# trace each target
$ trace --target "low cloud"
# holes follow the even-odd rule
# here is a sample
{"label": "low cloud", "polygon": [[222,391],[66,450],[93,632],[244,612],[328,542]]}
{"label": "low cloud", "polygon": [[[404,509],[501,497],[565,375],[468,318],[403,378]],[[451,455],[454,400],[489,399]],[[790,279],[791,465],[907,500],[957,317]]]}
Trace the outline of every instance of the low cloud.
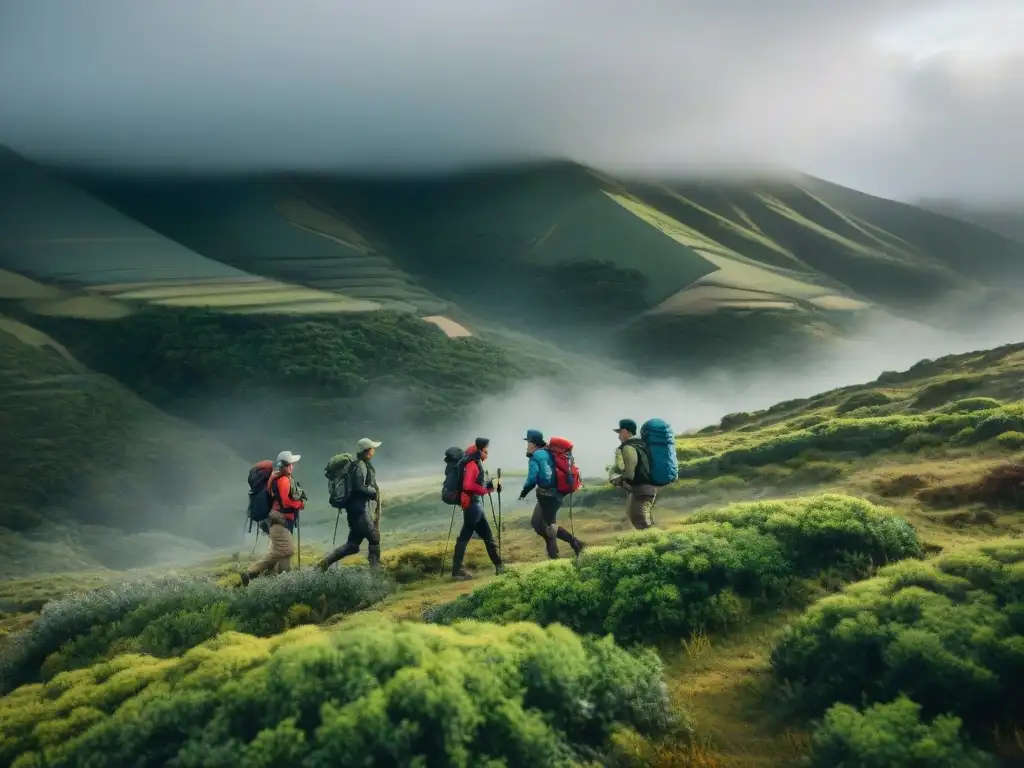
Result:
{"label": "low cloud", "polygon": [[863,0],[857,3],[822,3],[817,0],[690,2],[606,0],[378,0],[372,4],[331,0],[173,0],[91,0],[87,3],[35,0],[0,6],[0,140],[31,156],[60,162],[147,169],[205,170],[306,169],[378,172],[433,171],[474,164],[533,158],[565,157],[619,171],[710,172],[725,169],[797,168],[886,195],[1024,199],[1024,154],[1019,126],[1024,115],[1024,8],[1015,0]]}

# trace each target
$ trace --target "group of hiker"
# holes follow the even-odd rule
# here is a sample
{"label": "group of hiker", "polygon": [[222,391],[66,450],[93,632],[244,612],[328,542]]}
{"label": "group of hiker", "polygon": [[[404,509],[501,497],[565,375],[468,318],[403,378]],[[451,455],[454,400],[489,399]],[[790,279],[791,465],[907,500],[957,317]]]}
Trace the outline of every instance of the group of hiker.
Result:
{"label": "group of hiker", "polygon": [[[449,539],[454,526],[456,508],[462,508],[462,525],[454,545],[451,578],[464,581],[474,576],[464,568],[465,553],[474,534],[482,541],[497,574],[504,572],[500,543],[501,469],[493,479],[484,470],[491,440],[480,436],[465,450],[452,446],[445,453],[445,473],[440,499],[453,508]],[[540,430],[530,429],[525,433],[527,475],[518,500],[536,493],[531,527],[545,542],[548,558],[559,558],[558,541],[564,541],[577,557],[587,545],[574,534],[572,520],[572,497],[582,486],[581,474],[573,455],[573,444],[563,437],[546,438]],[[634,529],[643,530],[654,525],[653,512],[658,489],[674,481],[678,473],[673,429],[661,419],[650,419],[639,428],[632,419],[622,419],[615,430],[619,439],[608,480],[628,493],[627,516]],[[249,472],[249,525],[258,524],[269,540],[267,553],[240,576],[243,586],[260,575],[290,570],[299,513],[304,509],[307,496],[292,475],[301,456],[284,450],[274,462],[260,461]],[[349,531],[346,541],[319,561],[315,567],[325,570],[347,556],[358,553],[364,540],[367,544],[369,566],[380,568],[380,515],[382,498],[372,460],[381,443],[365,437],[357,442],[355,455],[344,453],[331,458],[325,469],[331,505],[345,514]],[[493,518],[493,494],[498,494],[497,542],[486,513],[484,499],[489,498]],[[558,512],[569,499],[569,531],[558,523]]]}

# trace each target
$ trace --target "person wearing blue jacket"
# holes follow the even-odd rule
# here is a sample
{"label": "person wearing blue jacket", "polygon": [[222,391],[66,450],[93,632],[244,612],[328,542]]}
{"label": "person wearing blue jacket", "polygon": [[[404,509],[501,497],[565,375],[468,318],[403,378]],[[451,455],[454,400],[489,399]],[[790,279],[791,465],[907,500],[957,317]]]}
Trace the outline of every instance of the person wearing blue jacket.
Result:
{"label": "person wearing blue jacket", "polygon": [[553,458],[547,449],[543,434],[539,430],[531,429],[527,431],[525,439],[527,446],[526,454],[529,460],[527,477],[519,498],[521,501],[535,488],[536,503],[531,520],[531,525],[537,534],[545,539],[548,557],[553,559],[559,557],[557,540],[567,541],[577,556],[584,546],[581,541],[557,524],[557,515],[565,497],[558,492]]}

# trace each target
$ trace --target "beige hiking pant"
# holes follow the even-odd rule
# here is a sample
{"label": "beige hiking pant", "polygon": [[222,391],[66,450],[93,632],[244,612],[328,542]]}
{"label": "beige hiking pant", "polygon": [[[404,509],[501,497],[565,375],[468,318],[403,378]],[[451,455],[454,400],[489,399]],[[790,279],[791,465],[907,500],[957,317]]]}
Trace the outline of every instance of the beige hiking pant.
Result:
{"label": "beige hiking pant", "polygon": [[272,573],[289,571],[291,558],[294,553],[293,538],[284,524],[271,524],[269,528],[269,541],[268,550],[264,557],[249,567],[247,572],[250,577]]}
{"label": "beige hiking pant", "polygon": [[652,510],[656,500],[656,493],[651,494],[629,493],[627,509],[627,514],[630,522],[636,530],[643,530],[649,528],[654,524]]}

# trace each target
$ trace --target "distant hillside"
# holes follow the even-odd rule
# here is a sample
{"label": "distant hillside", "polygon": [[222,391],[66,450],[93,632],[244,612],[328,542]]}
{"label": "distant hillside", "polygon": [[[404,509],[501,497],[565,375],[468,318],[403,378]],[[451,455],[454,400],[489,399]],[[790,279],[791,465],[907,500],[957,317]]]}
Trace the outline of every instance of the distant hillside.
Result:
{"label": "distant hillside", "polygon": [[949,200],[927,199],[919,201],[918,206],[943,215],[975,224],[1024,244],[1024,203],[1017,206],[974,206]]}
{"label": "distant hillside", "polygon": [[272,428],[236,425],[247,413],[236,404],[231,431],[218,434],[243,451],[288,438],[290,425],[310,425],[333,441],[383,421],[383,434],[400,435],[413,423],[425,427],[455,423],[478,400],[527,378],[555,373],[587,381],[595,359],[653,374],[696,371],[711,365],[808,358],[867,321],[896,316],[949,326],[1016,303],[1014,283],[1024,277],[1024,245],[966,223],[803,176],[741,183],[622,180],[569,162],[540,164],[415,180],[288,176],[185,179],[66,176],[8,153],[0,156],[0,303],[7,314],[50,334],[96,371],[109,374],[168,412],[212,424],[226,420],[220,402],[253,403],[263,394],[286,395],[293,416]]}
{"label": "distant hillside", "polygon": [[[0,529],[31,530],[42,523],[66,520],[129,531],[170,530],[191,538],[213,541],[240,530],[242,510],[236,493],[223,483],[224,475],[242,478],[249,464],[202,430],[158,411],[110,378],[94,373],[51,337],[12,318],[0,315],[0,392],[4,398],[0,414],[0,461],[12,474],[12,493],[0,511]],[[216,517],[209,516],[212,509],[222,510]]]}
{"label": "distant hillside", "polygon": [[565,163],[534,165],[418,180],[363,180],[322,177],[261,177],[229,180],[79,179],[80,183],[128,215],[198,252],[261,276],[372,301],[386,308],[447,314],[468,327],[485,318],[554,341],[550,324],[559,323],[563,346],[687,368],[731,354],[798,349],[845,334],[862,319],[882,312],[949,323],[1003,306],[1006,281],[1024,278],[1024,246],[970,224],[803,176],[787,181],[653,183],[617,179],[580,166]]}

